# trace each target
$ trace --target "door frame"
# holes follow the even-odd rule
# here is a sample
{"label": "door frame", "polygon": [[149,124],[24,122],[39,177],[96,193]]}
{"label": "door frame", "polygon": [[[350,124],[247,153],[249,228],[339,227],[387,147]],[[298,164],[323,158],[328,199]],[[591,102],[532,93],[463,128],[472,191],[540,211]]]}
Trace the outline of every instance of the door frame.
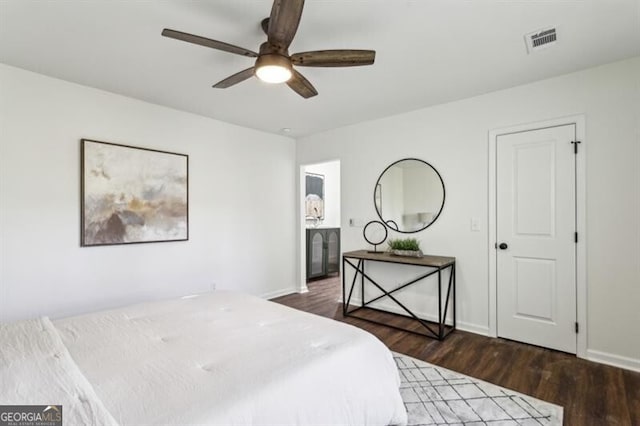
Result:
{"label": "door frame", "polygon": [[489,194],[488,213],[489,221],[488,225],[489,301],[489,336],[497,338],[497,255],[495,247],[497,240],[497,213],[496,202],[497,166],[496,162],[497,142],[497,137],[517,133],[567,125],[574,125],[576,138],[580,143],[576,160],[576,230],[579,236],[576,248],[576,320],[579,324],[579,331],[577,335],[576,355],[581,358],[587,358],[587,339],[588,333],[587,310],[588,304],[586,254],[587,235],[586,229],[586,151],[585,118],[584,114],[565,117],[495,129],[489,131],[489,160],[488,176]]}
{"label": "door frame", "polygon": [[306,283],[306,249],[306,225],[305,202],[305,175],[306,167],[312,164],[303,164],[299,166],[298,183],[298,212],[297,217],[299,241],[298,242],[298,287],[297,289],[298,293],[306,293],[309,291]]}
{"label": "door frame", "polygon": [[[297,217],[298,239],[298,265],[297,270],[298,280],[298,284],[296,289],[298,293],[308,293],[306,273],[307,269],[306,260],[306,236],[305,191],[305,176],[307,167],[326,163],[337,162],[340,166],[340,188],[342,189],[342,169],[340,158],[334,158],[310,163],[300,164],[298,167],[298,177],[297,181],[298,197],[298,212]],[[342,190],[340,192],[340,210],[341,216],[340,220],[342,221]]]}

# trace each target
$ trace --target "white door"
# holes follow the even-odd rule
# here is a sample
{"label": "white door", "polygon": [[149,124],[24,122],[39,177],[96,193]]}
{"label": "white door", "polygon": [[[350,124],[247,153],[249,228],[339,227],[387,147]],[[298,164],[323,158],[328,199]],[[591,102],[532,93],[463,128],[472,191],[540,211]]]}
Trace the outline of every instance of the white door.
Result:
{"label": "white door", "polygon": [[498,136],[496,144],[497,279],[498,336],[576,354],[576,250],[575,157],[572,143],[575,139],[575,125],[566,125]]}

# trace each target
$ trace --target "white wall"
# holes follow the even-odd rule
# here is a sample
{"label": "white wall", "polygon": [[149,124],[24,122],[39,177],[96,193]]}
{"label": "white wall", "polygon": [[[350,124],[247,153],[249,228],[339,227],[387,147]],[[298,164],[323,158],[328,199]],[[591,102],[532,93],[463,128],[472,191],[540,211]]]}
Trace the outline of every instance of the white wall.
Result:
{"label": "white wall", "polygon": [[340,161],[332,161],[323,163],[309,165],[305,167],[305,172],[323,175],[325,178],[325,215],[320,226],[325,227],[340,227],[341,220],[340,217]]}
{"label": "white wall", "polygon": [[[484,333],[488,328],[488,267],[489,237],[487,232],[488,214],[488,130],[577,114],[586,114],[586,139],[581,147],[586,149],[587,163],[588,349],[593,357],[640,368],[640,235],[640,57],[628,60],[468,99],[343,128],[304,138],[298,142],[297,157],[298,165],[339,157],[342,165],[342,215],[345,223],[351,218],[376,219],[372,200],[373,188],[380,172],[391,162],[408,157],[420,158],[432,164],[442,175],[446,188],[447,200],[441,216],[432,226],[418,234],[426,253],[457,256],[458,312],[461,328]],[[361,228],[343,227],[342,236],[343,252],[365,247]],[[481,232],[470,232],[471,217],[483,218]],[[408,299],[424,300],[422,308],[427,309],[433,300],[409,293]]]}
{"label": "white wall", "polygon": [[[0,320],[4,321],[41,315],[61,316],[144,300],[157,299],[211,290],[214,282],[220,288],[232,288],[263,296],[293,291],[295,278],[295,181],[295,142],[291,139],[234,126],[199,116],[154,105],[13,68],[0,64]],[[87,138],[189,154],[190,241],[180,242],[80,248],[80,138]]]}

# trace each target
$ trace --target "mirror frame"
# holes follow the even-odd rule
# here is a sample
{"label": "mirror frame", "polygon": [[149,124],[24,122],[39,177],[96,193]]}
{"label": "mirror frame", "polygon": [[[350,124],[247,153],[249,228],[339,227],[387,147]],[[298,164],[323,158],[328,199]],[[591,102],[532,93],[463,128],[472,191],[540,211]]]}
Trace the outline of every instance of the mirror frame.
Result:
{"label": "mirror frame", "polygon": [[[429,163],[423,160],[415,158],[402,158],[392,163],[384,169],[378,178],[374,187],[373,195],[374,207],[378,216],[383,224],[391,230],[397,232],[405,234],[410,234],[420,232],[426,229],[435,223],[443,211],[446,199],[446,189],[442,177],[436,168]],[[441,207],[430,223],[422,228],[417,230],[407,231],[403,231],[390,226],[382,216],[376,203],[376,189],[377,189],[381,179],[385,172],[395,165],[406,160],[411,160],[420,162],[429,167],[434,171],[440,180],[443,191],[443,197]]]}

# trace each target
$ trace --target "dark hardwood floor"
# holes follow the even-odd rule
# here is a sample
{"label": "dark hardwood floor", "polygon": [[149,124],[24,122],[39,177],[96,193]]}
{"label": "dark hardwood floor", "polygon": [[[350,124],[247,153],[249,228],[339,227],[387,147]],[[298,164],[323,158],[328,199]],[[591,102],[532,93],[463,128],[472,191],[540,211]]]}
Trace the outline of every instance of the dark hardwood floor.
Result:
{"label": "dark hardwood floor", "polygon": [[640,426],[640,373],[633,372],[580,359],[572,355],[506,340],[490,338],[457,330],[443,342],[356,319],[343,317],[339,300],[341,293],[341,281],[336,277],[309,283],[309,293],[283,296],[272,300],[278,303],[354,325],[368,331],[376,336],[392,350],[404,354],[563,406],[564,410],[564,424],[571,426]]}

